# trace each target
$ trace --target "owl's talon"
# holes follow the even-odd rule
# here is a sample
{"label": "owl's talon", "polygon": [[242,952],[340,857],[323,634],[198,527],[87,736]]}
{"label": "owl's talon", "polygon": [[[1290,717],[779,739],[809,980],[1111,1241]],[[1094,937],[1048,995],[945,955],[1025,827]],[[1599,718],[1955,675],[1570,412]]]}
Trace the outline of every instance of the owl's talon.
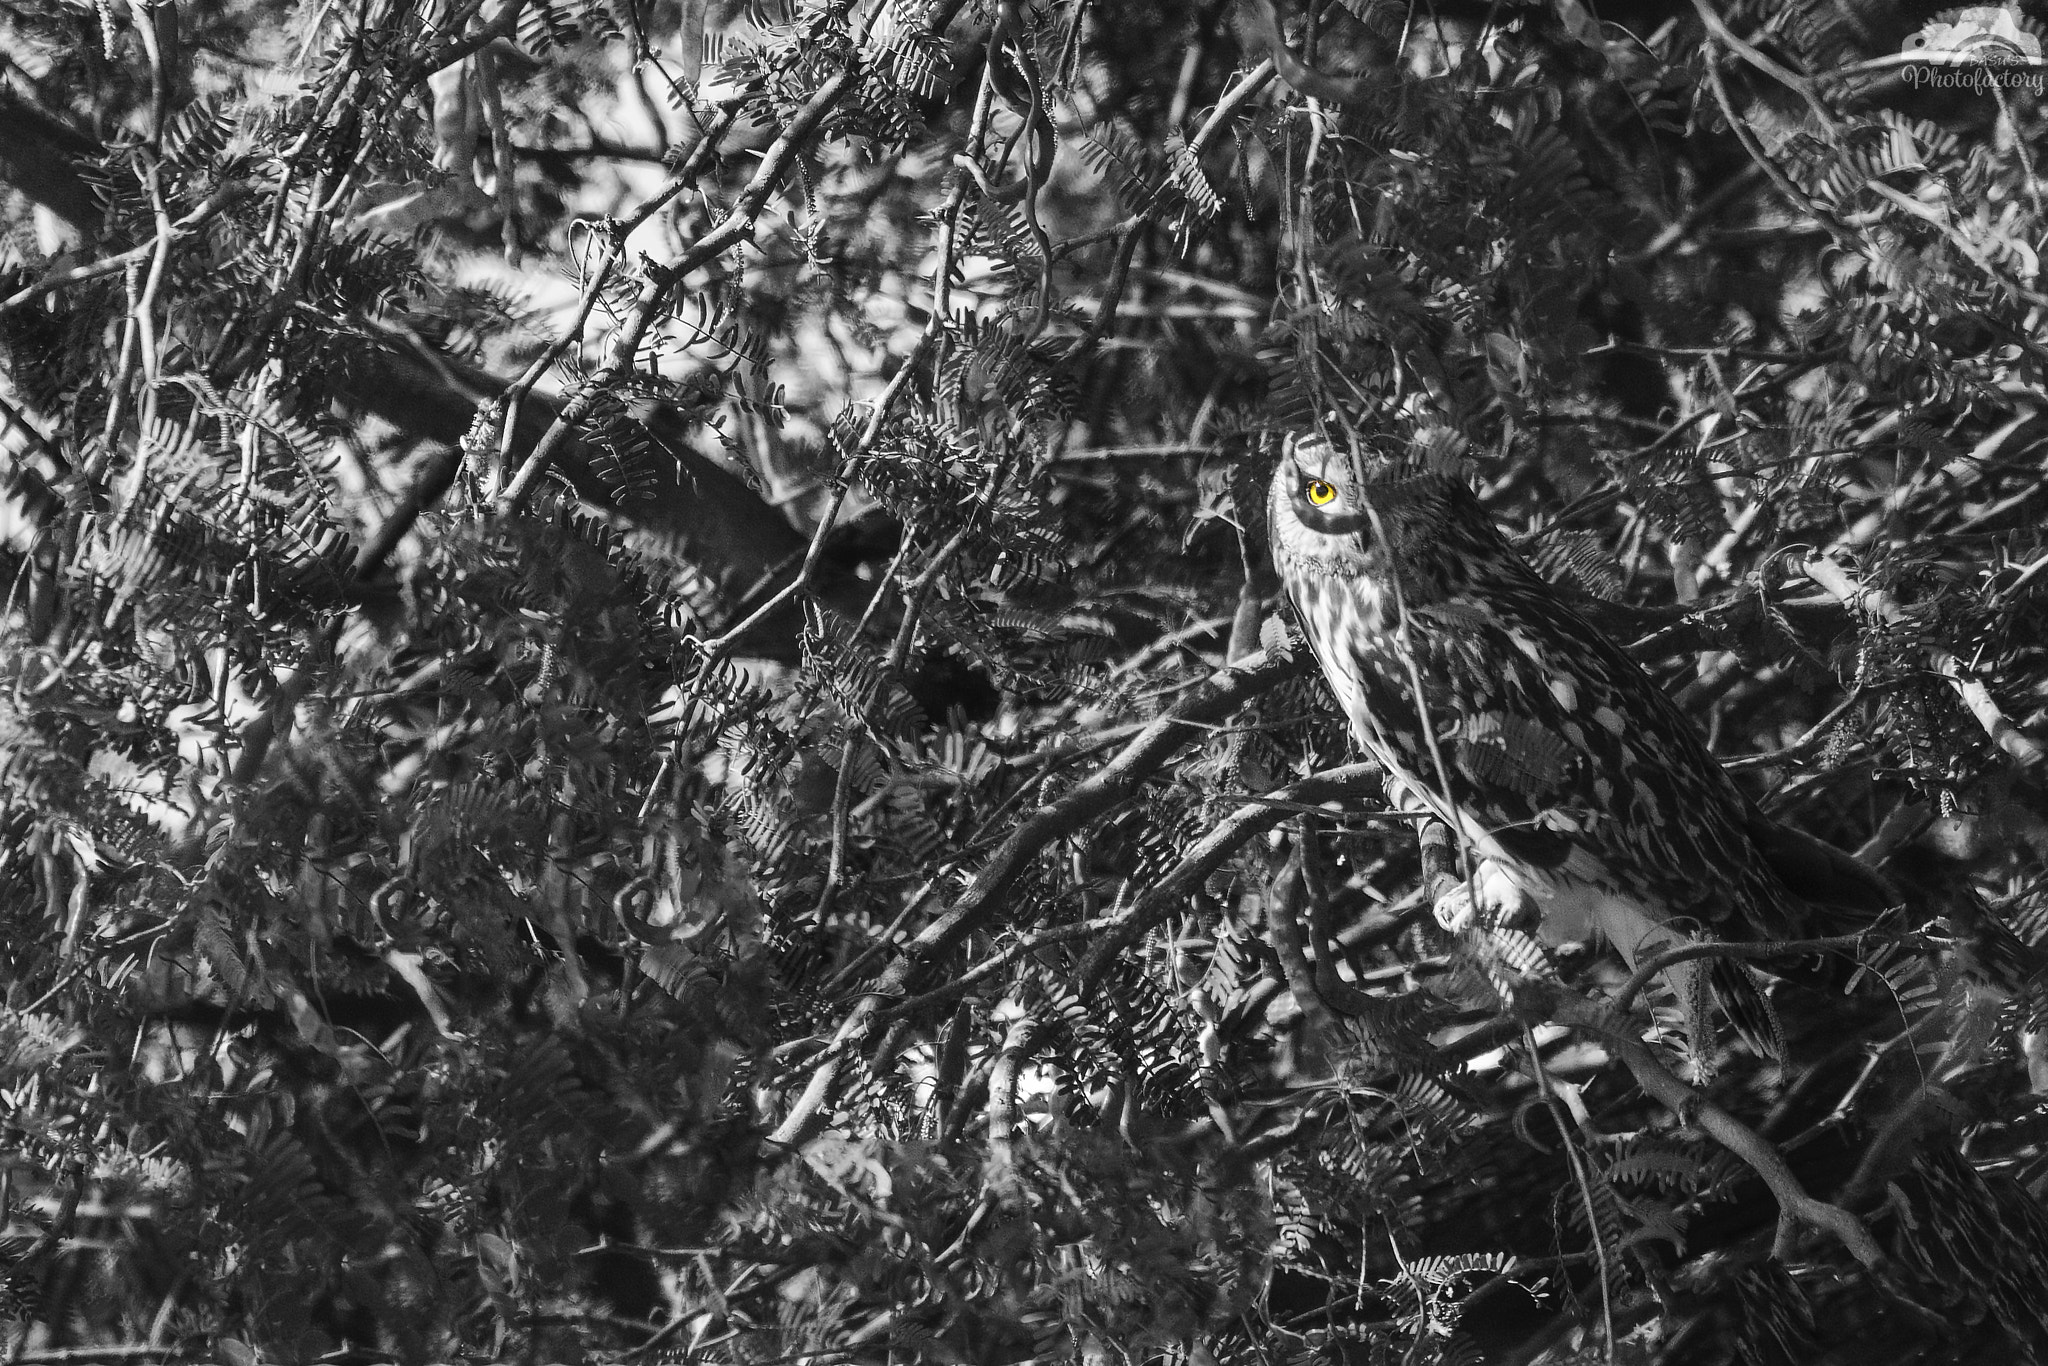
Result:
{"label": "owl's talon", "polygon": [[1482,862],[1471,879],[1457,883],[1437,897],[1433,909],[1438,922],[1447,932],[1455,934],[1475,929],[1491,932],[1506,929],[1515,930],[1532,928],[1538,921],[1535,905],[1491,862]]}
{"label": "owl's talon", "polygon": [[1478,919],[1478,907],[1468,884],[1461,883],[1438,897],[1434,904],[1434,915],[1439,925],[1448,933],[1459,934],[1473,928]]}
{"label": "owl's talon", "polygon": [[1492,927],[1502,930],[1511,930],[1533,934],[1540,928],[1541,917],[1535,902],[1526,898],[1517,898],[1508,904],[1497,908],[1492,918]]}

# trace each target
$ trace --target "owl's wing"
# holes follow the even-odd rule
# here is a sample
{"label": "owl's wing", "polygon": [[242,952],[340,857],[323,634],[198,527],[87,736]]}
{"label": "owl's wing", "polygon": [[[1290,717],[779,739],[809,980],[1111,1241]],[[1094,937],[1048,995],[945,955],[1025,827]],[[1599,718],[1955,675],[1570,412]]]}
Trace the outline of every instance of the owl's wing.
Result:
{"label": "owl's wing", "polygon": [[[1580,933],[1566,906],[1576,905],[1586,927],[1614,943],[1632,967],[1675,918],[1714,928],[1742,913],[1738,933],[1780,936],[1782,928],[1758,922],[1777,902],[1762,884],[1762,865],[1740,818],[1751,809],[1674,706],[1642,670],[1539,584],[1540,591],[1491,593],[1482,602],[1452,600],[1416,608],[1417,629],[1407,632],[1436,742],[1420,777],[1436,774],[1466,823],[1511,859],[1580,891],[1545,901],[1568,935]],[[1783,1056],[1776,1018],[1746,965],[1721,960],[1677,967],[1667,975],[1697,1039],[1708,1037],[1704,1003],[1710,991],[1753,1047],[1766,1056]]]}
{"label": "owl's wing", "polygon": [[1619,888],[1632,889],[1671,916],[1687,916],[1711,925],[1754,905],[1758,857],[1744,824],[1749,808],[1686,719],[1639,667],[1539,581],[1491,588],[1484,598],[1454,599],[1414,608],[1418,628],[1409,633],[1437,746],[1419,767],[1419,777],[1448,782],[1452,803],[1514,858],[1546,872],[1573,862]]}
{"label": "owl's wing", "polygon": [[1826,933],[1852,932],[1906,900],[1906,892],[1860,859],[1824,841],[1777,822],[1751,806],[1748,827],[1751,838],[1772,871],[1786,887],[1816,909]]}

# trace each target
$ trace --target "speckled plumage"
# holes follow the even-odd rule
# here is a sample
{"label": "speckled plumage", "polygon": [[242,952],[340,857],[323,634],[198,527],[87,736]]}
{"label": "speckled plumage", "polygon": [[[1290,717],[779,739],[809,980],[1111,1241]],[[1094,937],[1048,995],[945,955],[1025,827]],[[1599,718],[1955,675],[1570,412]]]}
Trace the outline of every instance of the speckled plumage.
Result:
{"label": "speckled plumage", "polygon": [[[1693,726],[1646,673],[1576,611],[1513,550],[1463,483],[1427,472],[1367,479],[1325,445],[1302,441],[1283,459],[1273,486],[1270,519],[1276,564],[1327,679],[1361,744],[1405,787],[1461,833],[1478,859],[1481,899],[1499,903],[1517,892],[1535,904],[1548,940],[1605,938],[1631,962],[1689,938],[1788,939],[1814,933],[1823,913],[1810,897],[1836,879],[1821,845],[1776,827],[1732,784]],[[1672,975],[1682,998],[1698,996],[1708,976],[1745,1033],[1769,1045],[1769,1020],[1745,970],[1725,962]],[[1843,900],[1866,913],[1885,899],[1867,886],[1850,886]],[[1788,856],[1808,860],[1802,896],[1779,868]]]}

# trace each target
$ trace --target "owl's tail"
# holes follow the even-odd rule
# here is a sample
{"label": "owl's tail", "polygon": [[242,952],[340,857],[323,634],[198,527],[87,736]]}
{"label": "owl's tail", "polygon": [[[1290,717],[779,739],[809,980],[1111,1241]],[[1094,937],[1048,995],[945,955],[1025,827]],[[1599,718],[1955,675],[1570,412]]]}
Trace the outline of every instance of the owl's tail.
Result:
{"label": "owl's tail", "polygon": [[1714,996],[1738,1033],[1756,1053],[1775,1062],[1784,1063],[1787,1055],[1782,1026],[1776,1011],[1762,991],[1759,975],[1743,961],[1727,958],[1711,959],[1710,980]]}
{"label": "owl's tail", "polygon": [[[1674,964],[1660,974],[1677,999],[1696,1056],[1704,1057],[1710,1052],[1713,1033],[1711,1006],[1718,1006],[1751,1049],[1762,1056],[1782,1063],[1786,1055],[1782,1028],[1757,975],[1744,961],[1728,958],[1700,958]],[[1592,915],[1597,929],[1616,947],[1633,973],[1641,962],[1696,940],[1651,917],[1640,905],[1616,899],[1605,901]]]}

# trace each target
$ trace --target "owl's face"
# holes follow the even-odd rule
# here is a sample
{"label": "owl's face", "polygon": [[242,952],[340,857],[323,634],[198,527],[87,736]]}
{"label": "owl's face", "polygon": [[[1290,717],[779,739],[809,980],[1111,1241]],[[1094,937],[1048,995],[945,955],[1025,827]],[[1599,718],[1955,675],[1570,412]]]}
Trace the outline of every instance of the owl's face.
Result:
{"label": "owl's face", "polygon": [[1373,515],[1365,499],[1367,487],[1354,460],[1325,443],[1295,442],[1282,461],[1275,502],[1283,502],[1300,530],[1323,541],[1323,553],[1357,553],[1371,544]]}
{"label": "owl's face", "polygon": [[1271,535],[1283,574],[1304,574],[1352,580],[1396,580],[1410,603],[1436,600],[1463,590],[1473,575],[1502,557],[1514,560],[1481,507],[1460,482],[1445,475],[1378,468],[1315,439],[1292,442],[1276,473],[1270,508]]}
{"label": "owl's face", "polygon": [[1317,440],[1292,442],[1276,473],[1271,510],[1272,533],[1277,552],[1292,559],[1313,561],[1320,571],[1348,577],[1386,573],[1390,549],[1395,559],[1404,559],[1419,530],[1413,481],[1388,482],[1372,480],[1359,459]]}

